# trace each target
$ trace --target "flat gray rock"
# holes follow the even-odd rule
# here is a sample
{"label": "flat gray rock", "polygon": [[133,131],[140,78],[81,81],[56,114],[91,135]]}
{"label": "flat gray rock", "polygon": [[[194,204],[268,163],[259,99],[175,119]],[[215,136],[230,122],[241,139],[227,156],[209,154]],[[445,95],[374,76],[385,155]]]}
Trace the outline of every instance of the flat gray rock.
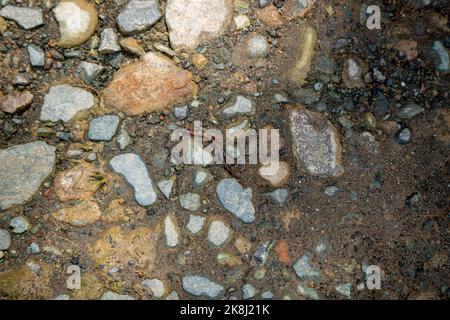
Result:
{"label": "flat gray rock", "polygon": [[37,141],[32,143],[14,146],[0,151],[0,185],[0,210],[7,209],[15,205],[22,205],[29,201],[39,188],[44,181],[53,171],[56,157],[55,152],[55,148],[41,141]]}
{"label": "flat gray rock", "polygon": [[307,254],[304,254],[303,256],[296,260],[293,266],[293,268],[297,276],[302,280],[312,281],[316,281],[316,282],[320,280],[320,275],[319,271],[312,267],[310,263],[310,260]]}
{"label": "flat gray rock", "polygon": [[252,100],[249,99],[243,96],[237,96],[235,102],[229,106],[225,107],[223,111],[222,112],[225,117],[232,117],[238,115],[251,115],[255,113],[255,105]]}
{"label": "flat gray rock", "polygon": [[29,222],[23,217],[19,217],[21,216],[13,218],[10,222],[10,228],[12,228],[12,232],[15,234],[21,234],[27,231],[29,227]]}
{"label": "flat gray rock", "polygon": [[117,23],[122,33],[126,34],[130,34],[139,33],[149,29],[152,26],[162,17],[162,15],[159,9],[157,0],[131,0],[120,13],[117,18]]}
{"label": "flat gray rock", "polygon": [[190,294],[194,296],[204,296],[210,298],[216,298],[224,291],[224,287],[204,277],[196,275],[192,275],[188,276],[184,276],[182,279],[182,285],[184,290]]}
{"label": "flat gray rock", "polygon": [[10,233],[6,230],[2,229],[0,229],[0,250],[8,250],[11,244],[11,237]]}
{"label": "flat gray rock", "polygon": [[190,214],[188,223],[187,223],[186,227],[191,233],[196,234],[202,230],[206,218],[201,216]]}
{"label": "flat gray rock", "polygon": [[45,121],[49,121],[56,122],[60,120],[68,123],[79,111],[87,110],[94,106],[94,96],[89,92],[83,89],[64,84],[62,85],[57,85],[50,88],[44,99],[44,103],[41,110],[40,120]]}
{"label": "flat gray rock", "polygon": [[19,7],[8,5],[0,10],[0,16],[4,17],[4,18],[12,20],[19,24],[23,29],[28,30],[34,28],[38,26],[43,25],[43,17],[42,10],[38,9],[23,7]]}
{"label": "flat gray rock", "polygon": [[90,84],[106,69],[102,66],[97,64],[86,62],[85,63],[84,61],[80,63],[79,68],[79,72],[80,76],[85,83]]}
{"label": "flat gray rock", "polygon": [[88,139],[94,141],[111,141],[115,134],[118,128],[120,120],[118,116],[112,115],[104,115],[106,116],[101,116],[94,119],[90,122],[89,130],[88,135]]}
{"label": "flat gray rock", "polygon": [[108,54],[121,51],[121,47],[119,43],[119,39],[118,36],[114,30],[114,29],[110,28],[106,28],[101,32],[100,37],[100,42],[98,50],[100,54]]}
{"label": "flat gray rock", "polygon": [[129,153],[118,155],[112,158],[109,163],[111,167],[116,173],[121,174],[134,189],[135,200],[142,206],[150,206],[157,200],[157,196],[153,187],[153,183],[150,177],[145,164],[137,154]]}
{"label": "flat gray rock", "polygon": [[36,67],[41,67],[45,66],[46,61],[45,57],[45,53],[43,49],[34,44],[30,44],[27,48],[28,53],[31,66]]}
{"label": "flat gray rock", "polygon": [[200,209],[201,205],[201,200],[200,195],[199,195],[195,193],[188,193],[186,194],[180,195],[179,200],[180,202],[180,206],[184,209],[194,212]]}
{"label": "flat gray rock", "polygon": [[157,183],[157,185],[160,190],[166,199],[169,199],[171,195],[172,189],[174,184],[174,180],[172,179],[166,179],[168,180],[163,180]]}
{"label": "flat gray rock", "polygon": [[287,189],[277,189],[273,191],[266,194],[274,203],[280,205],[284,203],[287,199],[289,197],[289,193]]}
{"label": "flat gray rock", "polygon": [[410,103],[404,107],[399,111],[398,116],[402,119],[410,119],[414,117],[424,111],[425,109],[417,104],[413,103]]}
{"label": "flat gray rock", "polygon": [[208,232],[208,241],[212,244],[217,247],[222,245],[226,242],[230,235],[230,228],[223,222],[219,220],[216,220],[211,222]]}
{"label": "flat gray rock", "polygon": [[222,206],[237,217],[244,223],[250,223],[254,222],[255,218],[255,209],[252,203],[252,192],[250,188],[244,190],[235,178],[222,179],[217,186],[216,190],[218,198]]}

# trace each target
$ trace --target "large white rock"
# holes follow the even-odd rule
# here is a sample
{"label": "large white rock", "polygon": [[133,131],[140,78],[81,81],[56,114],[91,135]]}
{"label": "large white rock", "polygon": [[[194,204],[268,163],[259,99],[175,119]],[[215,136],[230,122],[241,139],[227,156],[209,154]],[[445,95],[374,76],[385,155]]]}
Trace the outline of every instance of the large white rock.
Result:
{"label": "large white rock", "polygon": [[229,0],[168,0],[165,14],[166,20],[169,30],[170,41],[173,47],[178,47],[195,48],[200,42],[217,37],[222,34],[230,20],[231,9]]}

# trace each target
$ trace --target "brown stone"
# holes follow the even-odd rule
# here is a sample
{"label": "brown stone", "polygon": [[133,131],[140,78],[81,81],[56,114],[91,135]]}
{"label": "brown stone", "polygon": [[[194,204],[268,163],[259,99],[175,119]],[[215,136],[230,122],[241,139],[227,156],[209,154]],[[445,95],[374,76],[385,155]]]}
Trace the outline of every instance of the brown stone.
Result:
{"label": "brown stone", "polygon": [[283,14],[286,19],[291,20],[297,17],[303,18],[304,17],[309,13],[310,13],[313,8],[316,1],[317,0],[306,0],[308,6],[304,7],[303,7],[300,1],[296,0],[286,0],[286,2],[283,9]]}
{"label": "brown stone", "polygon": [[29,108],[33,100],[33,95],[28,91],[13,91],[1,99],[0,106],[0,110],[6,113],[22,112]]}
{"label": "brown stone", "polygon": [[234,244],[237,249],[241,254],[245,254],[249,252],[252,246],[251,242],[243,236],[241,235],[239,235],[236,239],[234,243]]}
{"label": "brown stone", "polygon": [[124,50],[128,52],[139,56],[143,56],[145,54],[145,50],[143,48],[138,42],[137,40],[131,37],[129,37],[127,38],[123,39],[120,41],[120,45]]}
{"label": "brown stone", "polygon": [[283,23],[281,16],[281,15],[277,9],[274,5],[269,5],[257,11],[257,15],[258,19],[266,25],[270,27],[278,27],[282,25]]}
{"label": "brown stone", "polygon": [[199,70],[203,70],[206,66],[208,64],[208,60],[206,59],[204,55],[200,54],[194,54],[192,58],[192,62],[195,67]]}
{"label": "brown stone", "polygon": [[98,204],[91,200],[85,200],[73,206],[69,207],[63,208],[53,213],[53,216],[56,220],[73,225],[73,226],[82,227],[93,223],[97,221],[102,217],[102,213]]}
{"label": "brown stone", "polygon": [[156,233],[153,229],[146,227],[139,227],[133,230],[123,229],[117,226],[109,229],[102,233],[96,242],[90,247],[90,251],[97,265],[103,265],[106,272],[115,266],[131,272],[136,272],[142,275],[150,275],[155,268],[157,248],[157,241],[160,233]]}
{"label": "brown stone", "polygon": [[86,163],[82,163],[66,171],[58,173],[55,179],[54,186],[55,184],[55,191],[58,197],[61,201],[80,200],[87,198],[96,192],[99,187],[99,183],[96,182],[95,177],[99,171],[93,164]]}
{"label": "brown stone", "polygon": [[412,40],[401,40],[395,45],[395,49],[397,50],[406,56],[406,60],[410,61],[416,59],[418,56],[417,46],[417,42]]}
{"label": "brown stone", "polygon": [[197,86],[192,80],[192,73],[179,68],[168,58],[160,54],[150,52],[143,56],[141,61],[121,68],[115,75],[113,81],[104,91],[104,98],[107,105],[113,108],[124,112],[129,115],[137,115],[146,114],[158,110],[162,110],[171,107],[175,105],[184,103],[195,96],[197,92]]}

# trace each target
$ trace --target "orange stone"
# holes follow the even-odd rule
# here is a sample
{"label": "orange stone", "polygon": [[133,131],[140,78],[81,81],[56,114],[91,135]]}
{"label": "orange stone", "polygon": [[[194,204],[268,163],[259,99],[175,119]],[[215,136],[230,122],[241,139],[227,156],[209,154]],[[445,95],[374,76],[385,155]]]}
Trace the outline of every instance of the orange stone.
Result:
{"label": "orange stone", "polygon": [[120,69],[115,75],[113,80],[109,86],[104,90],[103,94],[106,105],[120,111],[132,116],[145,114],[164,109],[169,108],[175,105],[185,103],[194,97],[197,92],[197,86],[192,80],[192,73],[188,71],[180,69],[168,58],[160,54],[150,52],[143,56],[141,61],[126,66]]}
{"label": "orange stone", "polygon": [[288,247],[285,241],[284,240],[280,240],[277,243],[276,247],[275,245],[275,252],[277,253],[280,263],[285,264],[290,264],[291,260],[290,256],[289,258]]}

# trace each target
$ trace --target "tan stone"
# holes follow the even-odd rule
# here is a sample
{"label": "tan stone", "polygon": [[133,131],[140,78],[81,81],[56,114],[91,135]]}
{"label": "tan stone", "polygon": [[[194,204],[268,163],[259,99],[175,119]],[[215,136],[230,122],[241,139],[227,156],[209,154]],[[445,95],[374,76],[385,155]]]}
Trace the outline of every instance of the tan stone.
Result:
{"label": "tan stone", "polygon": [[406,56],[406,60],[408,61],[416,59],[418,56],[417,46],[417,42],[412,40],[410,40],[404,39],[406,40],[401,40],[395,45],[395,49],[402,53]]}
{"label": "tan stone", "polygon": [[197,92],[197,86],[192,80],[192,73],[179,68],[168,58],[160,54],[150,52],[143,56],[141,61],[121,68],[115,75],[113,81],[104,91],[104,98],[107,106],[124,112],[130,115],[140,115],[171,107],[177,104],[181,104],[186,102],[195,96]]}
{"label": "tan stone", "polygon": [[272,187],[277,188],[284,186],[287,182],[290,176],[290,167],[289,163],[282,161],[281,160],[278,164],[278,169],[273,175],[271,172],[268,174],[264,172],[264,168],[266,168],[270,167],[270,163],[264,165],[258,170],[258,174],[264,179],[268,182],[269,182]]}
{"label": "tan stone", "polygon": [[241,254],[245,254],[249,252],[251,250],[252,246],[251,242],[243,236],[241,235],[239,235],[235,240],[234,245]]}
{"label": "tan stone", "polygon": [[53,217],[57,220],[66,223],[79,227],[85,226],[93,223],[97,221],[101,218],[102,213],[98,204],[91,200],[85,200],[73,206],[69,207],[63,208],[53,213]]}
{"label": "tan stone", "polygon": [[266,25],[270,27],[278,27],[282,25],[283,23],[281,16],[281,15],[277,9],[274,5],[270,5],[263,8],[264,9],[259,9],[256,14],[257,14],[258,19]]}
{"label": "tan stone", "polygon": [[120,45],[124,50],[128,52],[139,56],[143,56],[145,54],[145,50],[143,48],[138,42],[137,40],[131,37],[129,37],[127,38],[123,39],[120,41]]}
{"label": "tan stone", "polygon": [[301,1],[297,0],[286,0],[286,2],[283,9],[283,14],[286,19],[291,20],[297,17],[303,18],[304,17],[309,13],[310,13],[313,8],[316,1],[317,0],[307,0],[307,6],[303,8],[303,7],[299,5]]}
{"label": "tan stone", "polygon": [[109,204],[108,207],[101,217],[102,221],[111,223],[118,222],[129,222],[134,219],[141,217],[145,214],[145,209],[141,207],[136,207],[133,209],[129,208],[125,203],[125,201],[121,198],[112,200]]}
{"label": "tan stone", "polygon": [[84,199],[95,193],[99,187],[99,183],[95,179],[95,177],[99,172],[95,165],[87,163],[82,163],[74,167],[63,172],[58,173],[54,182],[56,194],[61,201],[78,200]]}
{"label": "tan stone", "polygon": [[5,19],[1,17],[0,18],[0,33],[4,33],[2,32],[6,31],[7,27],[7,23]]}
{"label": "tan stone", "polygon": [[34,95],[27,91],[22,92],[18,91],[13,91],[4,97],[0,97],[0,110],[6,113],[22,112],[29,108],[33,100]]}
{"label": "tan stone", "polygon": [[206,59],[204,55],[200,54],[194,54],[192,58],[192,62],[195,67],[199,70],[203,70],[206,66],[208,64],[208,60]]}
{"label": "tan stone", "polygon": [[299,41],[298,41],[300,45],[298,53],[291,68],[288,73],[288,79],[290,84],[297,86],[301,86],[304,84],[310,70],[310,67],[317,39],[317,34],[314,28],[310,26],[306,25],[307,26],[302,26],[299,32]]}
{"label": "tan stone", "polygon": [[60,47],[67,48],[74,47],[82,44],[88,40],[95,32],[98,22],[97,12],[94,6],[85,0],[63,0],[52,10],[59,24],[60,38],[58,44]]}
{"label": "tan stone", "polygon": [[105,273],[113,267],[118,267],[131,272],[136,272],[143,275],[150,275],[156,265],[157,241],[160,235],[152,229],[147,227],[139,227],[133,230],[127,229],[122,229],[117,226],[109,229],[102,233],[94,244],[89,249],[96,264],[104,266]]}
{"label": "tan stone", "polygon": [[222,266],[227,266],[225,267],[231,268],[235,267],[241,264],[241,259],[233,254],[229,253],[219,253],[216,258],[218,264]]}

